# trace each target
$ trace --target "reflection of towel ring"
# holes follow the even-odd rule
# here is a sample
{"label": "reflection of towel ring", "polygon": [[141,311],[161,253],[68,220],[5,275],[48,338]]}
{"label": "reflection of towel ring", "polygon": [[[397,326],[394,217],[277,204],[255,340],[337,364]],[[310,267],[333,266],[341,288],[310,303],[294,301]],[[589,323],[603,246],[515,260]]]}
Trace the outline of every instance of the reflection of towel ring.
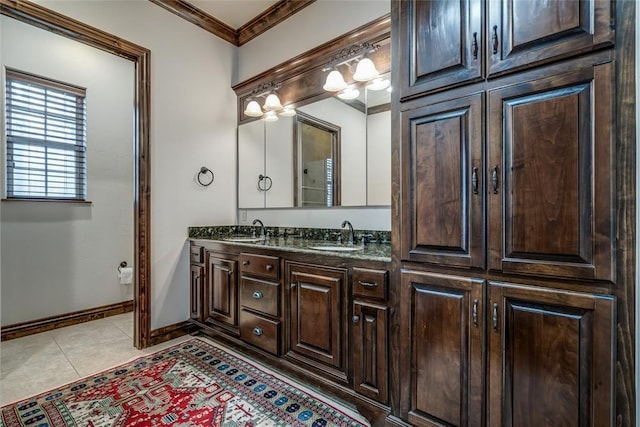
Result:
{"label": "reflection of towel ring", "polygon": [[272,179],[268,176],[260,174],[257,186],[260,191],[267,191],[271,189],[272,185]]}
{"label": "reflection of towel ring", "polygon": [[[200,170],[197,175],[197,179],[198,183],[202,186],[208,186],[214,181],[215,177],[212,171],[206,167],[204,165]],[[202,179],[201,179],[203,175],[207,175],[208,174],[212,175],[208,181],[209,182],[203,182]]]}
{"label": "reflection of towel ring", "polygon": [[118,268],[118,272],[121,273],[121,269],[126,267],[127,266],[127,262],[126,261],[122,261],[119,265]]}

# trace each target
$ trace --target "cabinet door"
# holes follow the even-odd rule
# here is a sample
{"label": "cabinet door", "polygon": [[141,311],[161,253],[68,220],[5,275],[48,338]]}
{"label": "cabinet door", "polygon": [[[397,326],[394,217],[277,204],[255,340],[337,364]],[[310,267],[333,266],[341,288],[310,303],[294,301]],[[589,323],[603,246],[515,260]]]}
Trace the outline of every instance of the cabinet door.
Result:
{"label": "cabinet door", "polygon": [[206,287],[205,320],[207,323],[222,324],[236,327],[238,325],[237,310],[237,261],[220,258],[215,254],[207,253],[207,274]]}
{"label": "cabinet door", "polygon": [[615,301],[613,297],[497,283],[490,283],[488,320],[490,324],[488,343],[488,426],[563,426],[613,426],[615,409],[612,398],[615,394],[614,385],[615,353]]}
{"label": "cabinet door", "polygon": [[402,258],[407,260],[462,267],[484,267],[483,211],[482,114],[483,99],[481,93],[471,96],[414,109],[402,113],[403,150],[402,155],[403,172],[402,183]]}
{"label": "cabinet door", "polygon": [[404,99],[430,91],[442,89],[481,77],[482,16],[481,11],[483,2],[479,0],[463,0],[459,1],[441,0],[433,1],[414,0],[410,1],[392,2],[392,7],[399,7],[400,19],[398,23],[398,44],[401,48],[400,60],[398,64],[400,80],[400,98]]}
{"label": "cabinet door", "polygon": [[387,374],[388,370],[387,339],[388,311],[387,307],[354,301],[353,320],[353,366],[354,388],[357,392],[383,403],[387,403],[388,395],[388,381]]}
{"label": "cabinet door", "polygon": [[346,355],[345,350],[346,328],[347,324],[344,320],[343,297],[343,290],[347,279],[345,270],[295,264],[291,263],[289,267],[288,281],[290,290],[290,343],[288,356],[318,368],[322,371],[346,381]]}
{"label": "cabinet door", "polygon": [[552,1],[536,0],[489,0],[488,5],[488,24],[486,36],[486,44],[489,74],[496,74],[530,65],[551,61],[588,52],[597,48],[614,42],[614,30],[612,9],[614,2],[607,0],[556,0]]}
{"label": "cabinet door", "polygon": [[613,222],[615,177],[613,165],[615,154],[612,106],[613,65],[608,63],[532,81],[526,81],[489,92],[489,184],[488,195],[489,268],[507,272],[550,276],[613,280],[615,271]]}
{"label": "cabinet door", "polygon": [[190,318],[195,320],[202,321],[203,294],[204,267],[196,265],[190,265]]}
{"label": "cabinet door", "polygon": [[407,407],[401,408],[403,418],[408,420],[412,425],[427,426],[481,426],[483,406],[482,354],[484,333],[483,306],[484,280],[409,271],[403,271],[402,276],[403,324],[410,334],[404,350],[410,357],[402,357],[402,363],[410,363],[410,379],[401,392],[409,394],[400,399]]}

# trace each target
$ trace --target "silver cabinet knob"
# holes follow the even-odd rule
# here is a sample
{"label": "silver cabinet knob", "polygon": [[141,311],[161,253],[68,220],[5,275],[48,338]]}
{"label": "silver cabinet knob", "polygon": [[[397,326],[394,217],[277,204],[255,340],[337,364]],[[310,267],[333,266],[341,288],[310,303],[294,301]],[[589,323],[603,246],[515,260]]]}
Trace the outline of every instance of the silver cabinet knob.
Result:
{"label": "silver cabinet knob", "polygon": [[259,336],[261,336],[263,333],[262,329],[258,327],[255,327],[253,330],[254,335]]}
{"label": "silver cabinet knob", "polygon": [[252,296],[253,296],[254,299],[262,299],[263,297],[263,296],[262,292],[258,291],[255,291]]}

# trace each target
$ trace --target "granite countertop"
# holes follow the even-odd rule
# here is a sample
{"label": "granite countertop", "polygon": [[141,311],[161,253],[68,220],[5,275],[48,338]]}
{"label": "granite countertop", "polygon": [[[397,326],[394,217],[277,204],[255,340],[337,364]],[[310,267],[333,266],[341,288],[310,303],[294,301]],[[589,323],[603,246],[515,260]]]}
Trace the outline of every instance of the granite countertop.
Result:
{"label": "granite countertop", "polygon": [[[370,230],[356,230],[356,236],[368,235],[369,242],[363,245],[359,242],[353,245],[337,243],[336,234],[340,235],[344,232],[343,239],[346,240],[346,230],[335,229],[316,229],[285,227],[267,227],[268,235],[267,239],[259,239],[253,238],[253,227],[237,226],[217,226],[213,227],[189,227],[189,239],[215,241],[227,244],[250,248],[261,248],[278,249],[293,252],[309,253],[358,259],[391,262],[391,246],[389,238],[389,232]],[[313,249],[318,247],[326,247],[331,250]]]}

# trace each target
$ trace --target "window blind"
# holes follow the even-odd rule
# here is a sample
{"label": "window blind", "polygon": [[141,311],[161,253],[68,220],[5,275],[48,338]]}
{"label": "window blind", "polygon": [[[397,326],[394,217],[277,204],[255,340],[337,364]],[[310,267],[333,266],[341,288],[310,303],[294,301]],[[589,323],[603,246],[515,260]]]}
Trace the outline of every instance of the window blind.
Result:
{"label": "window blind", "polygon": [[86,135],[85,90],[77,87],[12,70],[6,70],[6,126],[7,142],[6,146],[7,198],[41,198],[86,200]]}

